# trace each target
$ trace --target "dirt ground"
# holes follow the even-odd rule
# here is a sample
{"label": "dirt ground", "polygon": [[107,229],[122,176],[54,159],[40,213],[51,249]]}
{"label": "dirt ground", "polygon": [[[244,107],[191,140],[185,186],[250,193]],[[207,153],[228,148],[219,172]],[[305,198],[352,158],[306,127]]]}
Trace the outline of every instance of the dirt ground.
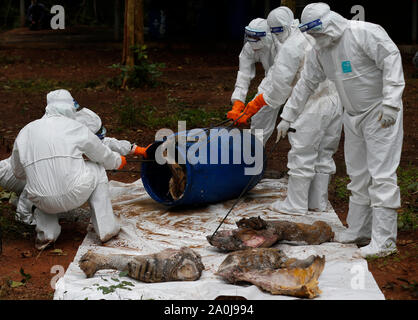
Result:
{"label": "dirt ground", "polygon": [[[117,43],[90,43],[87,35],[81,42],[79,34],[70,34],[62,42],[56,38],[46,39],[48,32],[31,34],[24,30],[15,30],[0,36],[3,42],[0,48],[0,109],[2,113],[0,120],[0,160],[10,156],[14,139],[23,126],[43,115],[46,102],[46,95],[50,90],[61,86],[69,90],[81,106],[86,106],[99,114],[108,131],[108,136],[124,139],[146,146],[153,141],[158,128],[140,125],[127,128],[119,122],[119,114],[114,107],[125,103],[127,97],[131,97],[136,104],[156,107],[156,116],[164,117],[174,110],[199,108],[203,111],[228,111],[238,68],[239,45],[221,44],[217,46],[167,43],[148,43],[150,61],[163,62],[165,66],[160,85],[154,88],[123,90],[112,89],[106,86],[106,81],[119,73],[108,66],[120,62],[121,46]],[[34,247],[34,228],[14,236],[3,236],[3,250],[0,256],[0,299],[52,299],[54,293],[50,283],[59,272],[53,266],[62,266],[65,270],[71,262],[86,232],[86,223],[64,221],[62,225],[62,233],[54,247],[39,253]],[[386,258],[369,260],[369,268],[387,299],[418,299],[418,250],[417,231],[399,231],[398,236],[398,254]],[[406,83],[404,94],[404,138],[401,166],[417,166],[417,109],[418,85],[417,72],[411,63],[412,55],[404,54],[403,58]],[[286,138],[275,151],[268,163],[268,170],[282,176],[286,171],[287,156],[290,146]],[[131,183],[140,177],[138,163],[130,162],[124,169],[128,172],[109,173],[109,179]],[[335,190],[330,189],[330,201],[344,225],[348,207],[346,202],[337,197]],[[337,166],[336,177],[345,177],[343,136],[339,148],[334,158]],[[257,76],[248,93],[255,93],[257,84],[261,79],[262,70],[258,67]],[[6,201],[2,201],[2,216],[14,210]],[[268,141],[267,150],[271,149],[273,141]],[[30,279],[22,281],[26,275],[30,274]],[[13,288],[11,280],[16,282]]]}

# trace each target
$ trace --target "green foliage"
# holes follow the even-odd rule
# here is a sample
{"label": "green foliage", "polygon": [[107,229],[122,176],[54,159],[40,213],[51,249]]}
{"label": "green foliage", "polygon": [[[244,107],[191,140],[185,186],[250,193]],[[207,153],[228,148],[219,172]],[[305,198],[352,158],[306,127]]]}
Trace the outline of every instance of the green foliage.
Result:
{"label": "green foliage", "polygon": [[350,181],[349,177],[347,176],[343,177],[335,176],[332,183],[332,186],[335,192],[336,197],[340,199],[341,200],[346,201],[348,202],[350,194],[349,189],[348,191],[347,186]]}
{"label": "green foliage", "polygon": [[411,282],[408,281],[408,280],[401,278],[397,278],[397,279],[402,281],[406,283],[407,284],[401,284],[401,287],[405,290],[410,291],[413,297],[418,298],[418,282],[414,280]]}
{"label": "green foliage", "polygon": [[113,108],[115,112],[118,116],[120,125],[121,125],[128,128],[136,127],[139,123],[140,115],[143,111],[138,105],[134,104],[133,99],[130,97],[125,97],[124,102],[122,105],[116,106]]}
{"label": "green foliage", "polygon": [[66,88],[69,90],[78,86],[77,84],[70,82],[59,81],[51,79],[37,78],[39,79],[15,79],[7,81],[5,85],[3,85],[3,89],[8,90],[20,90],[36,92],[40,91],[45,92],[56,90],[62,88]]}
{"label": "green foliage", "polygon": [[400,188],[402,203],[402,208],[398,212],[398,230],[414,230],[418,229],[418,214],[417,216],[418,208],[418,168],[414,166],[409,166],[405,168],[399,167],[397,171],[398,180],[398,184]]}
{"label": "green foliage", "polygon": [[122,105],[114,107],[115,112],[118,116],[120,125],[129,128],[141,126],[154,129],[165,128],[176,130],[178,125],[178,121],[186,121],[187,128],[207,127],[214,123],[221,121],[224,117],[224,112],[219,110],[207,111],[202,108],[197,108],[173,107],[173,111],[169,113],[159,110],[155,107],[150,105],[139,105],[133,102],[133,98],[126,97]]}
{"label": "green foliage", "polygon": [[5,66],[3,65],[8,65],[17,63],[22,61],[22,57],[17,55],[2,55],[4,54],[0,55],[0,65]]}
{"label": "green foliage", "polygon": [[257,91],[251,91],[248,95],[247,93],[246,101],[244,102],[245,104],[246,105],[256,97],[257,93]]}
{"label": "green foliage", "polygon": [[21,266],[20,270],[20,274],[24,277],[21,281],[21,282],[26,283],[30,280],[32,276],[29,274],[27,274],[25,273],[23,268]]}
{"label": "green foliage", "polygon": [[[402,208],[398,210],[398,230],[407,231],[413,230],[413,231],[418,229],[418,200],[417,202],[418,194],[418,168],[412,165],[405,167],[399,167],[397,171],[398,183],[400,189],[402,202]],[[334,190],[336,198],[348,202],[350,194],[349,190],[347,189],[347,185],[350,181],[348,177],[340,177],[336,176],[333,180],[329,189]]]}
{"label": "green foliage", "polygon": [[[101,291],[104,295],[115,292],[117,288],[118,289],[123,289],[131,291],[132,289],[129,287],[134,287],[134,285],[132,282],[118,279],[119,278],[111,277],[111,280],[117,283],[118,284],[114,284],[107,286],[101,286],[97,283],[93,284],[93,286],[97,287],[96,290]],[[104,279],[106,278],[101,277],[101,279],[107,282],[110,280]],[[83,290],[88,289],[93,289],[89,287],[84,287]],[[126,275],[124,274],[123,276],[121,271],[120,276],[121,277]],[[127,271],[126,274],[127,276]]]}
{"label": "green foliage", "polygon": [[146,49],[146,45],[140,47],[134,46],[136,47],[130,48],[135,52],[135,57],[134,66],[132,67],[127,66],[119,64],[114,64],[109,68],[115,68],[120,70],[121,72],[120,76],[112,79],[108,82],[108,86],[117,88],[122,87],[123,79],[127,78],[127,86],[136,88],[145,86],[156,87],[159,83],[157,79],[162,75],[161,69],[165,67],[165,63],[153,63],[149,62],[148,58],[148,54]]}
{"label": "green foliage", "polygon": [[26,283],[30,280],[32,276],[29,274],[27,274],[25,273],[23,268],[21,266],[20,271],[20,275],[23,276],[23,279],[19,281],[10,280],[9,278],[8,283],[11,288],[14,288],[26,285]]}
{"label": "green foliage", "polygon": [[34,234],[35,230],[34,231],[35,226],[30,226],[20,222],[15,219],[15,213],[14,209],[12,209],[10,204],[0,203],[0,227],[2,234],[3,239],[11,239],[26,238]]}
{"label": "green foliage", "polygon": [[131,291],[132,289],[127,286],[133,286],[135,285],[131,282],[127,281],[122,281],[117,284],[118,285],[103,286],[99,286],[98,285],[97,290],[101,290],[103,294],[107,294],[115,292],[116,289],[122,289],[129,290]]}

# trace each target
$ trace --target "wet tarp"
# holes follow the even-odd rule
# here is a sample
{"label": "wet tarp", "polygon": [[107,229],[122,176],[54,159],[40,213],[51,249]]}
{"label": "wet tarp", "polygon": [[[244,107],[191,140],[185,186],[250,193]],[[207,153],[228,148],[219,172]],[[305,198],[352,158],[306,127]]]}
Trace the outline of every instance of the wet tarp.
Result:
{"label": "wet tarp", "polygon": [[[239,285],[229,284],[214,274],[227,254],[209,245],[205,237],[212,234],[232,205],[234,200],[198,208],[182,209],[169,209],[151,199],[144,189],[140,179],[130,185],[110,180],[112,204],[122,226],[120,234],[115,238],[102,245],[91,227],[75,257],[63,276],[57,281],[54,299],[70,300],[75,299],[145,299],[210,300],[220,296],[240,296],[249,299],[265,300],[272,299],[282,300],[298,298],[287,296],[270,294],[262,291],[254,285]],[[89,280],[78,266],[79,258],[90,249],[103,254],[120,253],[138,255],[155,253],[167,248],[179,248],[183,246],[189,247],[200,253],[205,269],[198,281],[184,282],[143,283],[130,278],[115,270],[100,270]],[[319,284],[322,294],[314,299],[385,299],[368,268],[366,260],[352,257],[357,249],[357,245],[332,242],[319,245],[307,245],[287,242],[277,244],[273,247],[282,249],[288,256],[303,259],[312,254],[325,255],[326,259],[325,267],[319,279]],[[327,222],[335,232],[344,228],[329,202],[327,212],[310,212],[306,216],[284,215],[267,210],[269,203],[286,196],[287,180],[283,179],[264,179],[240,201],[226,220],[220,230],[236,228],[235,222],[244,217],[259,216],[264,219],[279,219],[297,222],[310,223],[320,220]]]}

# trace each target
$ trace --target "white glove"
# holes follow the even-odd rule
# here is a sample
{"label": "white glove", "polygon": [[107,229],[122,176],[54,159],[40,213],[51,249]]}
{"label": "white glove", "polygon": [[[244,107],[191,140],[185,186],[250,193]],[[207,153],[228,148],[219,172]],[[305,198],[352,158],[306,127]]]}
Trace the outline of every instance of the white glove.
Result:
{"label": "white glove", "polygon": [[137,147],[137,146],[134,142],[131,146],[131,149],[129,153],[130,155],[134,154]]}
{"label": "white glove", "polygon": [[290,126],[290,122],[289,122],[285,120],[281,120],[277,127],[277,136],[276,143],[279,142],[280,139],[285,137],[288,131]]}
{"label": "white glove", "polygon": [[384,106],[383,104],[382,109],[379,113],[378,121],[379,120],[380,121],[383,128],[386,128],[393,125],[396,121],[398,112],[398,109],[385,105]]}

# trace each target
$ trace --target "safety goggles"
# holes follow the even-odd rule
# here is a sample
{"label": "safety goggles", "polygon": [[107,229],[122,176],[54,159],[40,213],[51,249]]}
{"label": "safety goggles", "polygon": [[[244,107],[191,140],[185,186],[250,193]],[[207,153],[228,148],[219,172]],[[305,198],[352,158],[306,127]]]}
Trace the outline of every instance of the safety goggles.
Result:
{"label": "safety goggles", "polygon": [[80,105],[78,103],[75,99],[73,99],[74,107],[76,110],[77,112],[80,108]]}
{"label": "safety goggles", "polygon": [[305,24],[298,25],[301,32],[308,32],[306,31],[312,32],[316,32],[322,30],[323,24],[322,26],[322,21],[319,19],[312,21]]}
{"label": "safety goggles", "polygon": [[276,27],[272,27],[271,29],[271,33],[280,33],[284,31],[284,27],[283,26],[280,26]]}
{"label": "safety goggles", "polygon": [[246,28],[245,26],[245,36],[248,42],[249,41],[256,42],[262,39],[260,38],[266,36],[266,32],[252,29],[247,26]]}
{"label": "safety goggles", "polygon": [[105,127],[102,125],[100,129],[96,132],[96,135],[100,138],[98,139],[103,140],[106,135],[107,131]]}

